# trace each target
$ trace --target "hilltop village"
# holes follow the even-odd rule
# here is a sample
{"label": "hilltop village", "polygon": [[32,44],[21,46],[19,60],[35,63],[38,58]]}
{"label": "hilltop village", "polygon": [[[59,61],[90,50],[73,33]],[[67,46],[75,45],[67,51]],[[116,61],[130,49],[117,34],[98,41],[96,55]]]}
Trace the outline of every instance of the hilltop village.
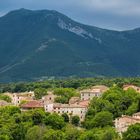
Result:
{"label": "hilltop village", "polygon": [[[61,114],[66,113],[69,115],[75,116],[75,115],[79,116],[80,120],[83,121],[87,112],[90,101],[93,97],[101,97],[104,92],[108,90],[108,87],[102,85],[98,86],[95,86],[90,89],[86,89],[79,92],[81,96],[77,97],[73,97],[70,99],[68,104],[56,103],[54,99],[58,96],[53,94],[53,91],[49,91],[46,96],[42,96],[42,98],[38,100],[35,100],[34,92],[30,91],[31,92],[17,93],[4,93],[4,95],[6,95],[10,97],[12,99],[11,104],[12,105],[19,106],[23,112],[24,111],[40,108],[44,109],[46,112],[55,113]],[[9,105],[9,103],[5,103],[5,105]],[[22,102],[27,102],[22,104],[21,104]]]}
{"label": "hilltop village", "polygon": [[[81,122],[84,121],[86,114],[90,105],[90,101],[95,97],[98,98],[102,97],[103,94],[109,90],[110,89],[106,86],[102,85],[98,85],[90,88],[79,91],[79,96],[73,97],[70,98],[68,103],[66,104],[59,103],[55,102],[55,98],[57,97],[59,97],[52,92],[54,91],[49,91],[48,90],[47,95],[41,97],[41,99],[36,100],[35,97],[35,95],[33,91],[20,93],[3,93],[3,95],[5,95],[11,98],[11,103],[9,103],[3,100],[0,100],[0,106],[16,106],[20,107],[21,111],[25,111],[37,109],[42,109],[46,112],[52,113],[56,113],[60,115],[64,114],[65,112],[69,117],[73,116],[77,116],[79,117]],[[114,121],[114,125],[117,132],[121,134],[123,132],[127,131],[127,129],[130,125],[138,123],[140,123],[140,112],[138,112],[130,116],[126,115],[122,115],[122,116],[115,119]],[[140,87],[132,85],[124,85],[123,88],[124,91],[131,89],[135,90],[138,93],[140,93]]]}

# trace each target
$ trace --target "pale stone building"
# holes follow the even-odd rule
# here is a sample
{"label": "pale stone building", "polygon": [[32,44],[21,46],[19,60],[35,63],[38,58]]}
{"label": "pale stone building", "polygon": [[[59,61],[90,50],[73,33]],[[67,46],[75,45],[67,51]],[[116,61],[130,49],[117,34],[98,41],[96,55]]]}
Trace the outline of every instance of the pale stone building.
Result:
{"label": "pale stone building", "polygon": [[79,115],[80,120],[83,121],[85,117],[86,113],[88,109],[89,104],[89,100],[86,100],[82,101],[78,98],[80,97],[72,97],[69,102],[69,104],[53,103],[54,102],[50,103],[47,103],[49,102],[44,103],[44,108],[46,112],[55,113],[57,113],[61,115],[61,114],[66,113],[70,116],[69,117],[77,115],[78,117]]}
{"label": "pale stone building", "polygon": [[45,105],[45,110],[46,112],[55,113],[62,114],[66,113],[70,116],[69,117],[77,115],[78,117],[79,115],[80,120],[83,121],[85,117],[85,115],[87,111],[87,106],[75,104],[67,104],[53,103],[54,104],[49,104]]}
{"label": "pale stone building", "polygon": [[123,90],[127,90],[131,88],[140,93],[140,87],[133,85],[124,85],[123,88]]}
{"label": "pale stone building", "polygon": [[5,93],[3,94],[8,96],[13,100],[11,101],[12,103],[13,104],[16,106],[17,106],[23,101],[29,101],[34,99],[34,92],[30,92],[32,91],[28,92],[18,93]]}
{"label": "pale stone building", "polygon": [[43,100],[44,104],[48,104],[53,103],[55,102],[55,98],[58,97],[51,92],[48,92],[48,95],[42,97],[42,102]]}
{"label": "pale stone building", "polygon": [[138,123],[140,123],[140,113],[137,113],[132,116],[128,116],[124,115],[122,117],[115,119],[114,123],[115,121],[115,127],[118,133],[120,133],[120,134],[128,130],[126,129],[131,125]]}
{"label": "pale stone building", "polygon": [[140,119],[140,112],[133,114],[133,117],[139,119]]}
{"label": "pale stone building", "polygon": [[20,104],[21,111],[26,111],[36,109],[44,109],[44,105],[42,101],[40,100],[31,100],[33,101],[28,101],[28,102],[21,105]]}
{"label": "pale stone building", "polygon": [[104,92],[108,90],[108,87],[107,87],[103,85],[98,85],[100,86],[94,86],[90,89],[84,90],[80,92],[81,94],[81,100],[90,100],[94,97],[101,97],[101,96]]}
{"label": "pale stone building", "polygon": [[69,100],[69,104],[74,104],[80,101],[80,97],[73,97]]}

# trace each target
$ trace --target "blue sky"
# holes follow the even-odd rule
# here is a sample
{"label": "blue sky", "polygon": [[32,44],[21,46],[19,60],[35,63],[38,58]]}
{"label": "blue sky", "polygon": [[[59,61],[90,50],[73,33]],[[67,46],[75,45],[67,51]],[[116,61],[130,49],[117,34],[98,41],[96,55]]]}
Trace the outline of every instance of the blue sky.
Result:
{"label": "blue sky", "polygon": [[140,27],[140,0],[0,0],[0,17],[9,11],[16,9],[23,8],[35,10],[38,9],[45,9],[56,10],[62,13],[79,22],[86,24],[108,29],[121,30],[127,30],[135,28]]}

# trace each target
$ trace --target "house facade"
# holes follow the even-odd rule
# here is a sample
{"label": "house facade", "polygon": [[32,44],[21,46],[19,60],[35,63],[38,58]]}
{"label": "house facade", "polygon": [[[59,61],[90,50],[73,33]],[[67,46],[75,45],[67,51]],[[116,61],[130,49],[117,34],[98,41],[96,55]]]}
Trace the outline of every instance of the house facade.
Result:
{"label": "house facade", "polygon": [[36,109],[44,109],[44,105],[42,101],[40,100],[31,100],[33,101],[28,101],[27,103],[20,105],[21,111],[26,111]]}
{"label": "house facade", "polygon": [[81,96],[81,100],[90,100],[94,97],[101,97],[102,94],[108,90],[108,87],[107,87],[103,85],[98,85],[100,86],[94,86],[90,89],[84,90],[80,92]]}
{"label": "house facade", "polygon": [[130,89],[130,88],[135,90],[135,91],[140,93],[140,87],[133,85],[131,85],[127,84],[129,85],[124,85],[123,88],[123,90],[127,90]]}
{"label": "house facade", "polygon": [[18,106],[19,106],[19,104],[23,101],[29,101],[34,99],[34,92],[29,91],[31,92],[16,93],[5,93],[3,94],[8,96],[13,100],[11,101],[13,105]]}
{"label": "house facade", "polygon": [[115,127],[117,132],[121,134],[126,131],[127,131],[128,127],[131,125],[138,123],[140,123],[140,113],[137,113],[132,116],[128,116],[124,115],[122,117],[115,119],[114,124],[115,122]]}
{"label": "house facade", "polygon": [[58,97],[51,92],[48,92],[48,95],[44,96],[43,96],[41,100],[42,100],[44,104],[48,104],[53,103],[55,102],[55,98]]}
{"label": "house facade", "polygon": [[85,117],[87,110],[87,106],[80,105],[76,104],[65,104],[55,103],[53,104],[49,104],[45,105],[45,111],[48,112],[53,113],[57,113],[61,115],[65,113],[68,114],[69,117],[77,115],[77,117],[78,115],[80,119],[82,122],[85,118]]}

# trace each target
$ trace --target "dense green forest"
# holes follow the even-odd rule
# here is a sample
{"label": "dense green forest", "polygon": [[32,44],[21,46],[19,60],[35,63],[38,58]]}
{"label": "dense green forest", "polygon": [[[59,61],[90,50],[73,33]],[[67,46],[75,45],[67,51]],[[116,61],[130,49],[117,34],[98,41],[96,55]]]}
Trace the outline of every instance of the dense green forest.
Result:
{"label": "dense green forest", "polygon": [[[64,95],[65,98],[68,99],[72,96],[77,94],[77,89],[87,88],[94,85],[103,84],[108,86],[111,88],[105,92],[101,98],[94,97],[91,101],[86,116],[85,120],[81,123],[78,116],[74,116],[70,117],[66,114],[59,115],[54,113],[54,114],[47,113],[39,109],[23,112],[22,113],[19,107],[10,106],[4,107],[0,107],[0,140],[140,140],[140,124],[131,125],[126,132],[122,134],[122,137],[116,132],[113,121],[114,119],[123,115],[132,115],[133,113],[140,112],[140,95],[135,90],[131,89],[125,91],[121,88],[123,84],[130,84],[140,85],[140,78],[121,78],[113,79],[91,78],[89,79],[78,79],[58,80],[54,80],[41,82],[25,83],[21,83],[1,84],[0,87],[2,93],[7,91],[14,92],[30,91],[31,90],[44,91],[44,95],[48,90],[53,89],[55,92],[55,94],[62,94],[67,92],[70,95]],[[2,99],[10,102],[10,100],[2,96],[0,97]],[[37,94],[37,98],[40,98],[41,94]]]}
{"label": "dense green forest", "polygon": [[78,78],[72,79],[74,78],[68,78],[70,79],[65,79],[61,80],[57,79],[44,81],[36,82],[22,82],[16,83],[2,84],[1,82],[0,87],[0,91],[1,93],[6,92],[19,92],[30,91],[34,91],[36,89],[42,90],[43,91],[48,89],[63,88],[83,89],[96,85],[105,85],[109,87],[113,87],[111,86],[116,85],[120,87],[121,87],[125,84],[133,84],[139,86],[140,86],[140,78]]}

